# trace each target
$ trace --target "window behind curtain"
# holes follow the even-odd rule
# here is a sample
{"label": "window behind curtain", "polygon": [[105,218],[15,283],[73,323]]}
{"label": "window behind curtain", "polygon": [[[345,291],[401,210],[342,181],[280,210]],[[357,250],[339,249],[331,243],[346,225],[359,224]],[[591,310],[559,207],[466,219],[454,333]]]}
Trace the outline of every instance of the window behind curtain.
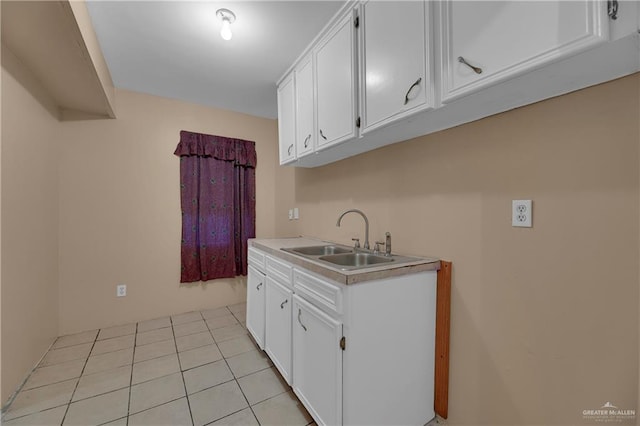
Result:
{"label": "window behind curtain", "polygon": [[180,131],[180,141],[174,153],[180,157],[180,176],[182,223],[181,264],[181,282],[192,282],[246,275],[247,271],[247,239],[255,237],[255,174],[256,160],[255,143],[250,141],[196,133],[185,131]]}

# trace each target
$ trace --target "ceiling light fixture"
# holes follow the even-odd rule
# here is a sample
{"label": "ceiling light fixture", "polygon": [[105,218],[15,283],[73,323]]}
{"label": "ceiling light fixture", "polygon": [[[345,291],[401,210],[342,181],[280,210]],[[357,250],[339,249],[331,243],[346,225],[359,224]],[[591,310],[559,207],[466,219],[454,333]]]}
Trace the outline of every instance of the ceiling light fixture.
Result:
{"label": "ceiling light fixture", "polygon": [[223,8],[216,11],[216,16],[222,20],[222,27],[220,33],[221,37],[226,41],[231,40],[232,36],[230,25],[235,21],[236,17],[234,13],[227,9]]}

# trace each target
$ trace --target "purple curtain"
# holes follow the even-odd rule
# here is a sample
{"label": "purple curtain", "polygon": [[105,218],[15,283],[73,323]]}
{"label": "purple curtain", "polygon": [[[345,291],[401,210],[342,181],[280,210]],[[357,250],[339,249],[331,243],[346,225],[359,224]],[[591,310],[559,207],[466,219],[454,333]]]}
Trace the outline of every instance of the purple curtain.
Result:
{"label": "purple curtain", "polygon": [[196,282],[247,274],[247,238],[255,238],[255,178],[256,154],[254,142],[217,136],[181,131],[180,140],[174,154],[180,157],[180,175],[182,222],[181,268],[181,282]]}

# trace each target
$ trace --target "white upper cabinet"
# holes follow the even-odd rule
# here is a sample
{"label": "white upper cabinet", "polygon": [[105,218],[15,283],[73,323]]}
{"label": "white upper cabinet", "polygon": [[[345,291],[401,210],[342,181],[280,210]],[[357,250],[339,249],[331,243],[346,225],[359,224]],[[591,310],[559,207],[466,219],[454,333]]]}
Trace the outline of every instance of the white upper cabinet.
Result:
{"label": "white upper cabinet", "polygon": [[430,2],[418,1],[374,1],[363,2],[360,23],[360,79],[362,134],[389,123],[404,116],[433,107],[434,82],[430,67],[431,47]]}
{"label": "white upper cabinet", "polygon": [[321,41],[314,50],[314,55],[316,70],[317,120],[317,150],[348,140],[356,136],[355,115],[355,103],[356,99],[355,90],[355,40],[353,14],[348,12],[347,16],[343,17]]}
{"label": "white upper cabinet", "polygon": [[295,88],[294,73],[291,73],[278,87],[277,93],[278,111],[278,123],[279,143],[280,165],[285,164],[295,160],[296,158],[295,141],[296,137],[295,96]]}
{"label": "white upper cabinet", "polygon": [[[284,75],[278,86],[281,163],[305,167],[320,166],[387,145],[449,128],[640,71],[640,54],[637,46],[640,6],[634,1],[579,0],[348,0]],[[609,16],[608,5],[618,6],[616,18]]]}
{"label": "white upper cabinet", "polygon": [[309,55],[299,63],[295,70],[296,116],[296,142],[297,158],[301,157],[313,151],[315,146],[316,134],[314,126],[314,90],[313,67],[313,56]]}
{"label": "white upper cabinet", "polygon": [[441,97],[445,103],[540,67],[553,61],[566,58],[607,41],[609,33],[605,2],[588,0],[576,1],[470,1],[448,0],[441,3],[440,20],[441,30]]}

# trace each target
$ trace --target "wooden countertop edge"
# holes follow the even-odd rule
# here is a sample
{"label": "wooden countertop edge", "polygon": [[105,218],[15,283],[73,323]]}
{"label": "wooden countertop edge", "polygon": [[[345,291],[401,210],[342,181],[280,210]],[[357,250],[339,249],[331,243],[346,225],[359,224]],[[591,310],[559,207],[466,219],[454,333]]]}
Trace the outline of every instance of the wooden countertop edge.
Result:
{"label": "wooden countertop edge", "polygon": [[449,367],[450,325],[451,295],[452,262],[440,260],[441,267],[438,272],[437,281],[436,312],[435,366],[434,379],[434,411],[443,418],[447,420],[448,414]]}

